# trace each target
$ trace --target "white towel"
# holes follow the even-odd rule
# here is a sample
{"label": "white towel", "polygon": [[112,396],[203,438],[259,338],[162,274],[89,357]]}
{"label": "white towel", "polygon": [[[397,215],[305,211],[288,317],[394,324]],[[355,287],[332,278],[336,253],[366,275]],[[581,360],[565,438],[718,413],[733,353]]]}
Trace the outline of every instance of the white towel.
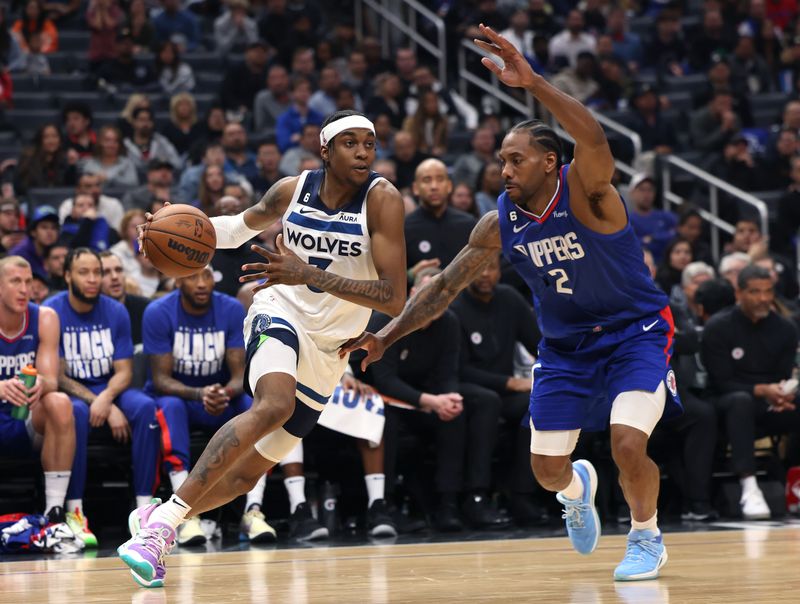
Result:
{"label": "white towel", "polygon": [[372,447],[377,447],[382,439],[385,418],[384,413],[384,402],[378,394],[364,398],[355,391],[345,391],[338,385],[324,409],[318,422],[322,426],[341,433],[368,441]]}

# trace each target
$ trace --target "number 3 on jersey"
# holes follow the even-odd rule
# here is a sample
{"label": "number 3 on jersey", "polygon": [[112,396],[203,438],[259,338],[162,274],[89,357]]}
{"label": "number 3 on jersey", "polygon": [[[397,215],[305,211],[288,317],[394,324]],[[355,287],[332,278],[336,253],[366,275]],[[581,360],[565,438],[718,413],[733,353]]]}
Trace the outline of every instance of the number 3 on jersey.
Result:
{"label": "number 3 on jersey", "polygon": [[573,290],[567,286],[569,278],[565,270],[560,268],[556,268],[549,271],[548,274],[556,278],[556,289],[557,293],[567,294],[569,295],[573,294]]}
{"label": "number 3 on jersey", "polygon": [[[325,271],[330,264],[332,263],[333,259],[314,257],[308,257],[308,263],[319,268],[320,270]],[[321,289],[307,285],[310,290],[315,293],[325,293]]]}

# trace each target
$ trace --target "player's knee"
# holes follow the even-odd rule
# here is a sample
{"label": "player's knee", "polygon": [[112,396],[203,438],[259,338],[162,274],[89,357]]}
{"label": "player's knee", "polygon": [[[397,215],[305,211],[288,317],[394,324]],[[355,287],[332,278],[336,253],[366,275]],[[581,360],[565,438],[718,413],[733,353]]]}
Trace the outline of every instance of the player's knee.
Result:
{"label": "player's knee", "polygon": [[612,456],[618,468],[623,469],[639,463],[647,456],[647,435],[638,430],[624,426],[625,430],[620,430],[616,433],[612,435]]}
{"label": "player's knee", "polygon": [[52,392],[42,397],[42,403],[46,413],[48,422],[59,432],[69,431],[74,429],[75,417],[74,419],[72,404],[69,398],[66,394],[58,392]]}
{"label": "player's knee", "polygon": [[531,454],[531,468],[538,483],[544,488],[550,490],[556,490],[559,482],[562,481],[569,462],[569,456],[554,456]]}
{"label": "player's knee", "polygon": [[149,397],[143,395],[139,399],[135,408],[133,419],[135,420],[142,420],[150,422],[154,421],[158,407],[155,401]]}
{"label": "player's knee", "polygon": [[280,396],[262,397],[256,396],[249,411],[256,419],[257,422],[266,426],[279,425],[283,425],[293,414],[295,407],[295,400],[292,398]]}

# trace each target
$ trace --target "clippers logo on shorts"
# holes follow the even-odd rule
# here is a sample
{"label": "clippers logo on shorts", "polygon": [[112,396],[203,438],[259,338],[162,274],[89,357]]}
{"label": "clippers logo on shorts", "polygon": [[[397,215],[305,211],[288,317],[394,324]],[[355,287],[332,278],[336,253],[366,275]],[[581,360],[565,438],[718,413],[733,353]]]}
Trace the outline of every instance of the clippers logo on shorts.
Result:
{"label": "clippers logo on shorts", "polygon": [[168,247],[184,255],[187,261],[195,263],[207,263],[209,256],[209,252],[204,252],[181,243],[169,238],[168,243]]}
{"label": "clippers logo on shorts", "polygon": [[670,393],[673,397],[677,397],[677,384],[676,377],[674,371],[670,369],[667,373],[665,380],[666,385]]}
{"label": "clippers logo on shorts", "polygon": [[110,328],[102,325],[69,325],[64,327],[62,335],[62,342],[66,364],[66,373],[69,377],[81,380],[103,378],[113,373],[114,344]]}
{"label": "clippers logo on shorts", "polygon": [[173,373],[189,376],[209,376],[217,373],[222,370],[225,358],[226,346],[226,336],[225,331],[211,328],[192,328],[180,326],[174,335],[173,344]]}

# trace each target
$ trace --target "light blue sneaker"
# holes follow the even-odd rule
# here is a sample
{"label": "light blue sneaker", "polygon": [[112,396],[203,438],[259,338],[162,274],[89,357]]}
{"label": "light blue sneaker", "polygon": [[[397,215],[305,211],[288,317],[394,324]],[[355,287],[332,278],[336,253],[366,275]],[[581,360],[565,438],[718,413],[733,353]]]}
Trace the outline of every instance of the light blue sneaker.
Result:
{"label": "light blue sneaker", "polygon": [[599,517],[594,503],[598,481],[596,472],[591,463],[585,460],[578,460],[573,463],[573,469],[581,479],[584,490],[581,499],[568,499],[558,492],[556,496],[557,500],[564,505],[564,513],[562,517],[566,520],[567,533],[574,548],[578,553],[585,555],[591,554],[596,548],[601,534],[601,527]]}
{"label": "light blue sneaker", "polygon": [[615,570],[613,578],[617,581],[638,581],[658,578],[660,569],[668,562],[668,556],[663,541],[662,534],[649,530],[633,530],[629,533],[626,552],[622,561]]}

